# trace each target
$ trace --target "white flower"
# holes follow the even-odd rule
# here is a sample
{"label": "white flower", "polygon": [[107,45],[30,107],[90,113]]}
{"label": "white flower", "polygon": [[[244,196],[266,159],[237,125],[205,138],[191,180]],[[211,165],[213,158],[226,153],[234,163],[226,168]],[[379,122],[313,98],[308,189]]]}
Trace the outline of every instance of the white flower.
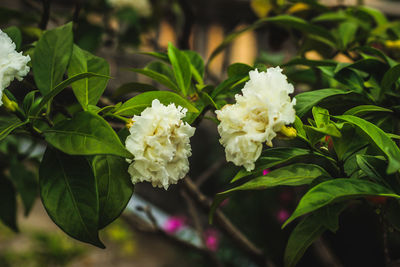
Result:
{"label": "white flower", "polygon": [[138,16],[146,17],[150,16],[152,12],[152,9],[149,0],[108,0],[109,3],[115,8],[120,9],[128,7],[134,9],[140,15]]}
{"label": "white flower", "polygon": [[128,170],[134,184],[138,182],[147,181],[151,182],[154,187],[163,187],[167,190],[170,184],[176,184],[178,180],[183,178],[189,170],[189,165],[188,158],[191,154],[190,137],[194,135],[195,128],[186,123],[181,120],[185,115],[187,110],[173,104],[166,106],[160,103],[158,99],[152,101],[152,106],[147,108],[138,116],[133,117],[134,124],[130,129],[130,134],[126,140],[126,147],[134,156],[134,160],[130,165]]}
{"label": "white flower", "polygon": [[23,56],[21,51],[19,54],[16,50],[16,46],[8,36],[8,35],[0,30],[0,105],[2,105],[1,99],[3,90],[9,86],[12,81],[16,78],[21,81],[25,75],[29,72],[29,68],[27,64],[30,60],[30,56]]}
{"label": "white flower", "polygon": [[295,119],[295,111],[293,107],[296,101],[290,99],[289,94],[294,92],[294,87],[287,80],[286,76],[281,73],[283,71],[278,67],[275,68],[270,68],[265,72],[259,72],[256,70],[249,72],[250,80],[247,82],[242,90],[242,95],[235,95],[236,103],[231,105],[226,105],[220,110],[216,111],[217,117],[221,122],[218,127],[218,131],[221,137],[220,142],[225,148],[226,156],[227,161],[231,161],[238,166],[244,166],[248,172],[255,168],[254,163],[260,155],[262,150],[262,143],[265,142],[272,147],[272,140],[285,124],[293,123]]}

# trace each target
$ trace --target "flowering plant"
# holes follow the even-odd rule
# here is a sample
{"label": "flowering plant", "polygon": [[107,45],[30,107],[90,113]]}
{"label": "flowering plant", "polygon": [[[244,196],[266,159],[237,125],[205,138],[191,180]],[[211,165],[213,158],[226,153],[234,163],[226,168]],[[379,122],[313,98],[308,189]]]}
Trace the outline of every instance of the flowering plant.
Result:
{"label": "flowering plant", "polygon": [[[186,187],[183,195],[201,205],[224,234],[229,236],[251,261],[261,266],[272,264],[265,253],[228,220],[219,207],[225,199],[236,196],[238,191],[263,190],[280,187],[292,187],[299,191],[296,207],[290,215],[287,206],[277,209],[275,221],[282,222],[283,228],[295,221],[300,221],[291,232],[284,255],[284,265],[295,266],[310,245],[327,231],[335,233],[339,227],[339,215],[351,205],[371,203],[380,209],[380,219],[385,231],[400,229],[398,215],[400,211],[399,86],[400,70],[397,51],[393,48],[400,37],[399,23],[386,28],[387,18],[379,11],[363,7],[343,8],[334,12],[313,1],[293,1],[281,7],[285,14],[260,19],[250,26],[228,36],[211,55],[206,65],[198,52],[180,49],[170,43],[164,52],[145,53],[156,59],[145,67],[129,70],[154,80],[153,84],[128,83],[117,90],[118,97],[107,97],[105,90],[111,77],[109,62],[74,44],[73,22],[49,29],[8,27],[0,32],[0,94],[3,103],[0,116],[0,220],[13,230],[18,231],[16,195],[20,194],[26,215],[30,211],[38,193],[49,216],[66,234],[80,241],[104,248],[98,232],[121,215],[132,196],[135,183],[146,182],[166,190],[175,185]],[[273,68],[266,62],[252,66],[240,62],[229,65],[226,79],[216,82],[208,77],[208,64],[238,36],[244,32],[272,24],[281,26],[290,31],[299,52],[297,56]],[[241,167],[231,180],[230,189],[216,194],[212,202],[188,176],[192,151],[190,141],[200,123],[207,119],[215,122],[227,160]],[[200,234],[206,253],[211,259],[222,243],[219,232],[213,229]],[[12,148],[13,144],[26,139],[34,148],[45,149],[37,154]],[[73,96],[72,103],[64,101],[63,96],[66,92]],[[306,54],[310,51],[318,55],[319,59],[310,59]],[[16,94],[19,85],[24,93]]]}

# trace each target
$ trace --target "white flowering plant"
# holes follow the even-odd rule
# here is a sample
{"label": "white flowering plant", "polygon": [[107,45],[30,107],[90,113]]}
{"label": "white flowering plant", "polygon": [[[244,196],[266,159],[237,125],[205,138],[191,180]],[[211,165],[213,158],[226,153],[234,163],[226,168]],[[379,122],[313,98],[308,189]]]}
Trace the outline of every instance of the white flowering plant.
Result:
{"label": "white flowering plant", "polygon": [[[227,197],[235,197],[238,191],[296,188],[299,197],[292,215],[282,224],[283,228],[298,220],[288,240],[284,256],[284,266],[295,266],[310,245],[327,231],[335,233],[339,227],[339,215],[351,205],[369,205],[378,210],[384,233],[400,230],[400,150],[399,146],[400,108],[400,64],[398,60],[400,33],[398,23],[391,28],[384,25],[389,22],[380,11],[360,7],[332,11],[312,1],[296,1],[287,5],[286,14],[262,19],[247,28],[232,34],[211,54],[208,63],[241,33],[269,24],[283,25],[292,31],[300,54],[278,66],[236,63],[228,66],[226,79],[216,82],[209,78],[208,66],[197,52],[178,48],[170,43],[164,52],[143,53],[156,59],[144,67],[128,70],[152,79],[152,84],[132,82],[118,88],[111,97],[105,93],[111,75],[109,62],[85,50],[75,43],[72,22],[46,30],[11,26],[0,31],[0,188],[0,221],[17,232],[17,194],[21,199],[27,216],[38,195],[50,218],[69,236],[101,248],[105,247],[98,233],[122,214],[132,196],[135,184],[145,182],[164,189],[184,185],[195,201],[204,208],[211,224],[214,220],[253,263],[262,266],[272,266],[271,260],[228,220],[218,207]],[[230,169],[241,168],[227,185],[210,201],[188,177],[192,152],[191,139],[200,123],[207,119],[213,122]],[[309,59],[307,55],[310,51],[319,55],[320,59]],[[310,11],[304,19],[296,15],[298,11]],[[19,145],[28,139],[29,148],[21,149]],[[72,102],[64,101],[67,95],[73,96]],[[346,58],[346,62],[340,61],[338,55]],[[311,12],[311,7],[323,11]]]}

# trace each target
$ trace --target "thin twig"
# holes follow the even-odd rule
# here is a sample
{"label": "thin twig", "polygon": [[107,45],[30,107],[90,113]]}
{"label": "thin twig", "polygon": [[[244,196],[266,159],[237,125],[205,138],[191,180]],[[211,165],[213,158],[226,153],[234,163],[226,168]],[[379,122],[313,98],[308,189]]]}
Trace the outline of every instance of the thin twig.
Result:
{"label": "thin twig", "polygon": [[226,162],[225,158],[221,158],[213,163],[211,166],[198,176],[195,182],[196,186],[200,187],[203,183],[209,179],[213,174],[223,166]]}
{"label": "thin twig", "polygon": [[[235,227],[225,215],[219,210],[214,213],[215,222],[224,233],[231,238],[233,242],[245,252],[253,261],[261,266],[276,266],[273,262],[266,258],[262,250],[250,241],[239,229]],[[210,209],[212,202],[210,199],[200,192],[195,183],[187,176],[182,183],[185,188],[192,198],[208,213]]]}

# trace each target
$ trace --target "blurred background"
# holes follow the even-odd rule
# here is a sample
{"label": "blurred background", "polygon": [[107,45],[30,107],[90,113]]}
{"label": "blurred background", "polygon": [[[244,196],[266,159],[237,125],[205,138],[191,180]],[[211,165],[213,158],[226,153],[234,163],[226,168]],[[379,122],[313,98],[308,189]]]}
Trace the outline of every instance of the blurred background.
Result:
{"label": "blurred background", "polygon": [[[193,49],[206,60],[229,33],[242,29],[261,18],[281,14],[286,0],[89,0],[1,0],[0,5],[0,29],[10,26],[20,26],[26,36],[35,36],[35,31],[30,27],[52,28],[72,20],[74,24],[75,41],[80,47],[106,59],[110,65],[112,78],[105,94],[112,99],[115,90],[125,83],[138,82],[160,86],[143,76],[125,70],[129,68],[142,68],[153,59],[144,52],[165,51],[169,41],[181,49]],[[50,221],[38,198],[28,218],[19,213],[20,233],[14,233],[0,224],[0,267],[73,266],[79,267],[86,266],[140,266],[258,266],[248,258],[217,228],[207,223],[207,214],[188,199],[180,185],[170,187],[168,191],[143,183],[135,186],[135,196],[131,201],[124,215],[101,233],[107,249],[103,250],[75,241],[67,236]],[[298,189],[280,188],[266,191],[237,193],[222,204],[221,208],[234,224],[256,244],[265,250],[276,266],[282,266],[284,248],[293,225],[281,231],[280,226],[289,216],[299,199]],[[298,266],[329,266],[333,263],[345,262],[350,266],[379,266],[384,261],[375,207],[354,208],[350,206],[341,217],[340,228],[336,235],[327,233],[324,237],[325,242],[317,241],[306,253]],[[207,75],[208,83],[217,85],[227,77],[226,68],[232,63],[240,62],[252,65],[259,63],[275,66],[283,63],[298,53],[296,39],[292,32],[274,25],[251,31],[247,31],[235,40],[221,53],[210,62]],[[198,127],[192,141],[191,176],[197,185],[210,199],[218,192],[225,190],[230,180],[239,169],[233,165],[225,162],[223,147],[219,145],[216,123],[205,119]],[[318,2],[333,8],[348,5],[365,5],[379,9],[392,19],[400,18],[400,2],[393,0],[325,0]],[[4,153],[10,148],[23,151],[29,148],[16,139],[0,143],[0,152]],[[306,5],[299,4],[284,12],[291,14],[314,12]],[[320,54],[310,51],[305,56],[310,59],[320,59]],[[339,53],[334,59],[344,62],[350,59]],[[394,258],[400,257],[399,248],[395,247],[392,253]],[[328,247],[334,247],[336,257],[330,253]],[[48,20],[42,15],[50,10]],[[42,150],[38,147],[36,152],[39,158]],[[64,95],[67,101],[71,95]],[[36,170],[31,174],[37,176]]]}

